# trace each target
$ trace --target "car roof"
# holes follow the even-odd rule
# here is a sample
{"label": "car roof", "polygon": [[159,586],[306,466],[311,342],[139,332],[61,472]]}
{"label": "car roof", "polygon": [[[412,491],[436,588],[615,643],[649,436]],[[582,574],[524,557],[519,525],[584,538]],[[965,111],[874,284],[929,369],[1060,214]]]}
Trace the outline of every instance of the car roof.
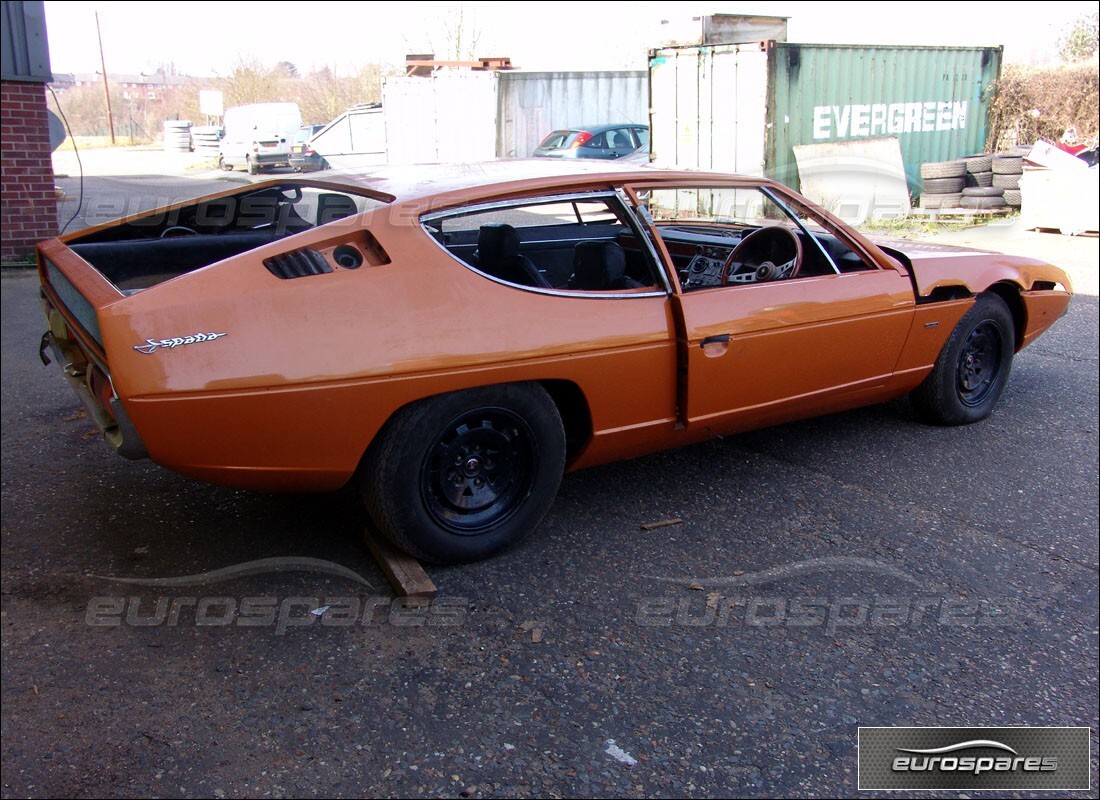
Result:
{"label": "car roof", "polygon": [[556,190],[565,191],[597,188],[603,184],[699,181],[708,179],[736,179],[742,176],[694,171],[678,171],[604,161],[541,159],[501,159],[493,161],[441,164],[386,165],[365,168],[326,171],[322,177],[311,179],[310,183],[326,183],[353,191],[364,191],[391,202],[403,202],[455,194],[465,195],[467,200],[498,197],[513,192]]}
{"label": "car roof", "polygon": [[622,122],[618,123],[604,123],[597,125],[583,125],[558,129],[551,133],[557,133],[564,132],[575,133],[584,131],[594,134],[602,133],[608,130],[624,128],[625,127],[648,127],[648,124],[636,122]]}

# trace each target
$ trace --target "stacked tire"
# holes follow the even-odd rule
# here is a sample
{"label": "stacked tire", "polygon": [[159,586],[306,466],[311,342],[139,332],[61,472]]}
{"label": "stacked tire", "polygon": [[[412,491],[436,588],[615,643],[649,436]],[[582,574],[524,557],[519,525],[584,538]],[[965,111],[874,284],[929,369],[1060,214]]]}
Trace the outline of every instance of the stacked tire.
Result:
{"label": "stacked tire", "polygon": [[992,163],[993,181],[992,186],[1002,188],[1006,205],[1019,208],[1021,204],[1021,195],[1019,189],[1019,183],[1023,170],[1023,155],[1016,152],[1002,153],[995,156]]}
{"label": "stacked tire", "polygon": [[967,172],[967,162],[961,159],[953,161],[924,163],[920,167],[920,175],[924,184],[919,204],[921,209],[951,209],[959,207],[965,185],[965,176]]}
{"label": "stacked tire", "polygon": [[966,173],[964,177],[964,188],[987,187],[993,186],[993,175],[992,168],[993,154],[983,153],[962,158],[966,163]]}

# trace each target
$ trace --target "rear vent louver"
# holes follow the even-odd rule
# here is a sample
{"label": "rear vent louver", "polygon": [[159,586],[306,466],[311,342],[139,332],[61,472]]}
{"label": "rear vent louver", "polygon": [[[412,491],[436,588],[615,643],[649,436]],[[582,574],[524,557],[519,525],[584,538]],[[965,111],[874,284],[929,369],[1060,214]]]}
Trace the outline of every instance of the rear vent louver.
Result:
{"label": "rear vent louver", "polygon": [[281,279],[287,279],[304,277],[334,272],[333,269],[321,253],[308,249],[301,249],[278,255],[264,260],[264,265],[272,274]]}

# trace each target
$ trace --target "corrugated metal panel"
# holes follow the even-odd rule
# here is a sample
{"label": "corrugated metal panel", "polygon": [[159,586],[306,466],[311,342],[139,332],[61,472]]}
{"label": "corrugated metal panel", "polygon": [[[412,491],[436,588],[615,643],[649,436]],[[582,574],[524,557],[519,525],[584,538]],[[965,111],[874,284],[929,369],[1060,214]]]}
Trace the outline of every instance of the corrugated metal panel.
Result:
{"label": "corrugated metal panel", "polygon": [[645,71],[583,72],[543,72],[501,71],[499,75],[497,118],[497,157],[528,157],[547,134],[556,129],[578,126],[623,122],[647,124],[648,109]]}
{"label": "corrugated metal panel", "polygon": [[768,174],[793,188],[798,186],[793,146],[896,135],[911,187],[917,187],[920,163],[948,160],[984,149],[987,135],[990,87],[1000,75],[1002,48],[914,47],[778,44],[769,48],[768,129],[766,158]]}
{"label": "corrugated metal panel", "polygon": [[386,79],[383,89],[383,105],[386,129],[386,143],[389,163],[459,162],[494,159],[496,150],[497,75],[491,72],[462,72],[439,72],[431,77],[396,77]]}
{"label": "corrugated metal panel", "polygon": [[664,48],[650,53],[651,149],[657,165],[761,175],[765,165],[765,132],[767,105],[767,53],[759,43],[677,48]]}
{"label": "corrugated metal panel", "polygon": [[0,77],[5,80],[48,82],[52,80],[46,29],[44,2],[6,2],[0,3],[0,17],[2,32],[0,36]]}

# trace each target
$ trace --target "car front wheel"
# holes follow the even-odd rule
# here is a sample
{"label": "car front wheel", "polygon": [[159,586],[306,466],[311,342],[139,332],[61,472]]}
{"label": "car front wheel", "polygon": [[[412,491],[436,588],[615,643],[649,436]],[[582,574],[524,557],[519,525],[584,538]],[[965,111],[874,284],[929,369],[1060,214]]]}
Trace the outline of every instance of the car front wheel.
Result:
{"label": "car front wheel", "polygon": [[555,403],[539,384],[517,384],[479,388],[420,400],[398,411],[387,423],[368,451],[363,473],[362,496],[373,521],[396,546],[421,559],[437,563],[460,563],[483,559],[519,541],[537,526],[554,500],[563,473],[566,450],[564,430]]}
{"label": "car front wheel", "polygon": [[1015,348],[1015,330],[1011,314],[1003,300],[995,294],[978,295],[974,304],[955,327],[937,359],[932,371],[910,397],[916,410],[924,421],[944,425],[970,424],[986,418],[992,413],[1008,380]]}

